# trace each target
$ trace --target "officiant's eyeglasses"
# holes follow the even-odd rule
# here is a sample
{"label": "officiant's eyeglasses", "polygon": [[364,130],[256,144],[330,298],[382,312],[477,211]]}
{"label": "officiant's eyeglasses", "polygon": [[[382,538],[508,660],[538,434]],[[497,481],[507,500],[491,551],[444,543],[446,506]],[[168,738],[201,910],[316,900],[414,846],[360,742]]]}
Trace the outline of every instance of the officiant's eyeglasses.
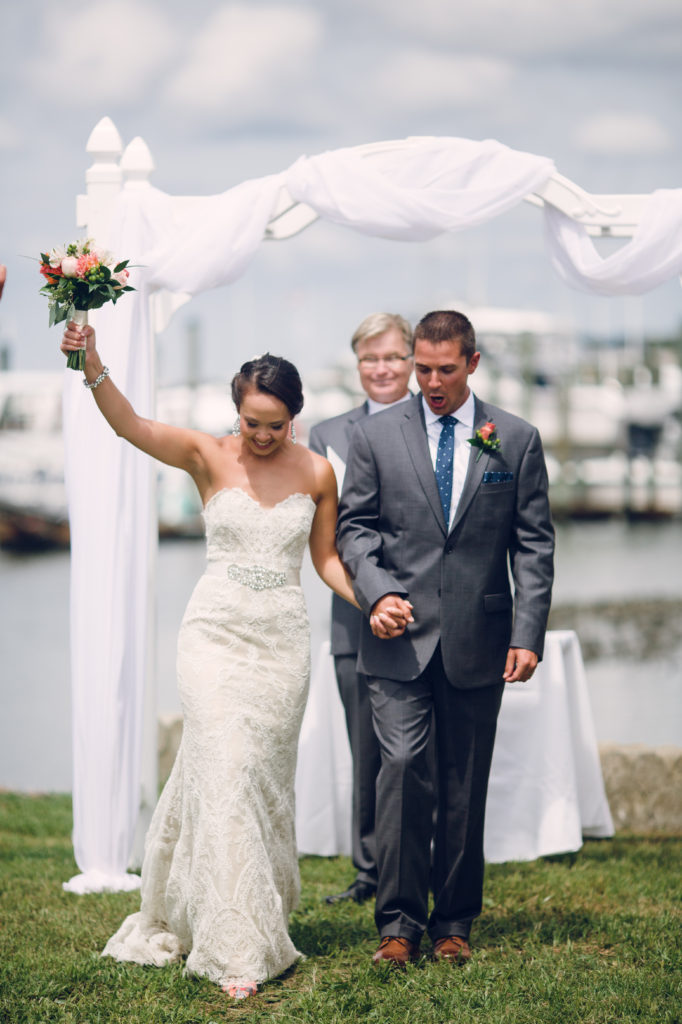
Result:
{"label": "officiant's eyeglasses", "polygon": [[391,368],[397,368],[400,363],[412,358],[412,355],[406,355],[390,354],[384,357],[379,357],[372,355],[365,356],[358,359],[358,364],[368,368],[373,368],[382,363]]}

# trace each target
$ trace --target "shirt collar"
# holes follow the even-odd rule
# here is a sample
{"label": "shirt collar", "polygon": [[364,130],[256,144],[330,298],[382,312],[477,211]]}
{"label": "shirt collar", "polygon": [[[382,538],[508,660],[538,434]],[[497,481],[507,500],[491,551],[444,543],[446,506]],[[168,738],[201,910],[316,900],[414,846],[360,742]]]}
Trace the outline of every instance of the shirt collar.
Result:
{"label": "shirt collar", "polygon": [[[464,403],[456,410],[452,414],[461,423],[473,430],[475,414],[475,402],[473,393],[470,389],[468,396]],[[427,430],[433,423],[439,423],[440,415],[433,412],[430,408],[422,395],[421,398]]]}
{"label": "shirt collar", "polygon": [[393,402],[389,403],[380,403],[372,399],[368,395],[367,399],[369,415],[386,410],[401,403],[410,399],[413,395],[408,390],[404,396]]}

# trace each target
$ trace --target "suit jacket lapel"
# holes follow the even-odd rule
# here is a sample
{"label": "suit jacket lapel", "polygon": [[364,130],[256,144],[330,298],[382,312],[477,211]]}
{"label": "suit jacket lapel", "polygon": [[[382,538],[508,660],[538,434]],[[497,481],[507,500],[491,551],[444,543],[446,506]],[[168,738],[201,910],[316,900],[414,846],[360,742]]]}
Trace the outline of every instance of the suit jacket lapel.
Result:
{"label": "suit jacket lapel", "polygon": [[[457,526],[482,482],[483,475],[487,468],[490,457],[489,451],[483,450],[479,459],[477,457],[481,449],[470,446],[469,459],[465,481],[450,532]],[[482,426],[488,420],[483,404],[474,396],[475,405],[474,432]]]}
{"label": "suit jacket lapel", "polygon": [[422,408],[420,395],[415,395],[411,401],[405,403],[406,412],[401,427],[407,450],[420,483],[441,531],[445,535],[447,531],[429,448]]}

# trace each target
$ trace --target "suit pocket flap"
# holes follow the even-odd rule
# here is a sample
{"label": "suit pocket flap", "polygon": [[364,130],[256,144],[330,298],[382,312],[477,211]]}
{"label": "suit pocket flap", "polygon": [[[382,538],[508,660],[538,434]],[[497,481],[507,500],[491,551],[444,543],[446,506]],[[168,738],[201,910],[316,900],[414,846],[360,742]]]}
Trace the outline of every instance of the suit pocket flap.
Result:
{"label": "suit pocket flap", "polygon": [[506,611],[512,608],[512,600],[510,594],[490,594],[484,596],[484,605],[486,613],[492,613]]}

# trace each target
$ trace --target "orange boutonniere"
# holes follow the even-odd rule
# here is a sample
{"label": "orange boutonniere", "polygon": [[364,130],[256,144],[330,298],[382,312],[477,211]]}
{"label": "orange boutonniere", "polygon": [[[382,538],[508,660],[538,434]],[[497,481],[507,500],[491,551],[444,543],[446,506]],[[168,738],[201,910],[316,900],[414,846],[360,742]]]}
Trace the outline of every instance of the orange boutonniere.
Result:
{"label": "orange boutonniere", "polygon": [[476,431],[474,437],[467,439],[469,444],[479,449],[476,456],[476,462],[480,458],[484,451],[492,452],[501,450],[501,440],[495,435],[496,427],[494,422],[489,421]]}

